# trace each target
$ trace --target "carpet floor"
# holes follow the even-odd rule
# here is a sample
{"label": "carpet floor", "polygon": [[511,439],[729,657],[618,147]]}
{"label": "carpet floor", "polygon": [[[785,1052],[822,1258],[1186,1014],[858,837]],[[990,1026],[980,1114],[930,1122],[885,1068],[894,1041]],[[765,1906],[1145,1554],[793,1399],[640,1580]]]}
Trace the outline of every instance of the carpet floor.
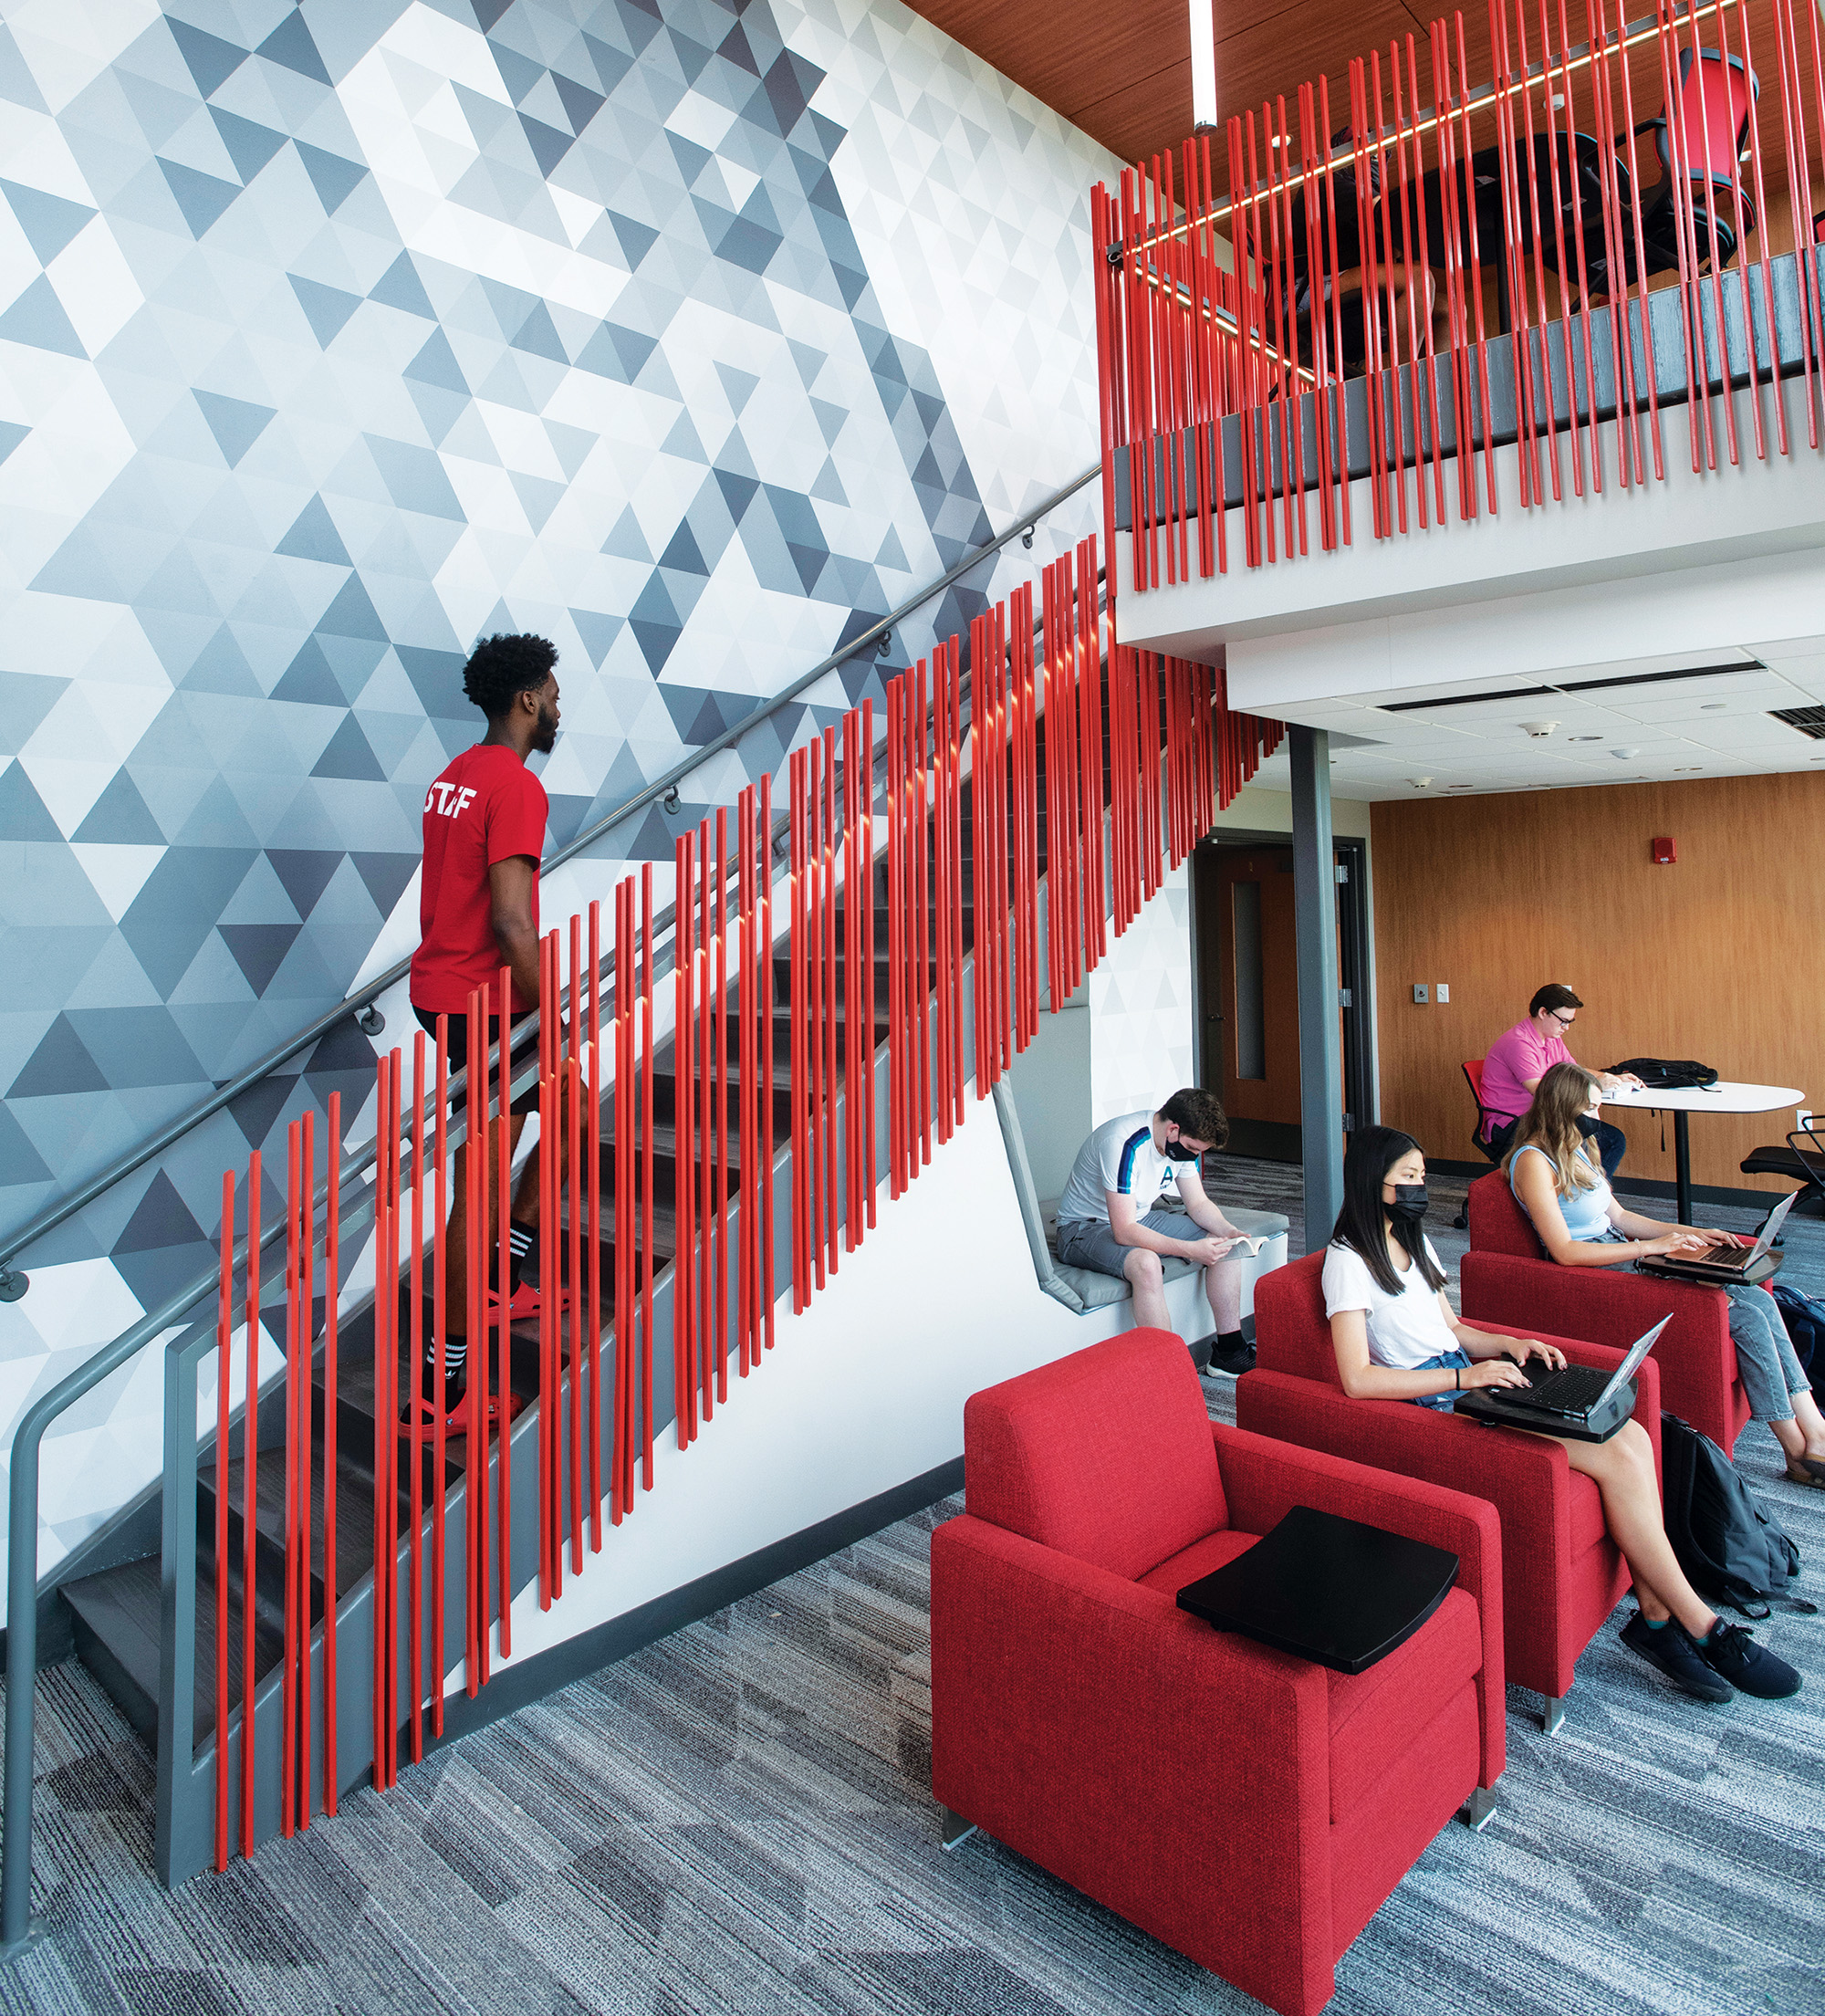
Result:
{"label": "carpet floor", "polygon": [[[127,2016],[227,2016],[238,2012],[798,2012],[810,2016],[1011,2016],[1253,2011],[1260,2007],[988,1838],[942,1854],[929,1788],[928,1572],[930,1531],[962,1505],[936,1505],[406,1770],[394,1794],[356,1793],[303,1836],[168,1894],[151,1875],[152,1760],[84,1668],[68,1663],[41,1679],[37,1897],[52,1937],[0,1974],[0,2011],[107,2011]],[[1444,1828],[1339,1966],[1336,2016],[1453,2011],[1455,2016],[1742,2016],[1825,2012],[1825,1619],[1783,1611],[1756,1633],[1805,1672],[1799,1697],[1705,1708],[1677,1697],[1604,1630],[1583,1656],[1559,1736],[1541,1737],[1537,1697],[1510,1689],[1507,1769],[1488,1829]],[[1825,1495],[1778,1481],[1768,1437],[1739,1444],[1743,1469],[1802,1548],[1804,1593],[1825,1598]],[[1259,1164],[1233,1173],[1251,1203],[1297,1206],[1297,1172]],[[1825,1225],[1792,1225],[1787,1279],[1825,1281]],[[1234,1383],[1205,1384],[1213,1417],[1233,1418]],[[1448,1260],[1462,1238],[1434,1233]]]}

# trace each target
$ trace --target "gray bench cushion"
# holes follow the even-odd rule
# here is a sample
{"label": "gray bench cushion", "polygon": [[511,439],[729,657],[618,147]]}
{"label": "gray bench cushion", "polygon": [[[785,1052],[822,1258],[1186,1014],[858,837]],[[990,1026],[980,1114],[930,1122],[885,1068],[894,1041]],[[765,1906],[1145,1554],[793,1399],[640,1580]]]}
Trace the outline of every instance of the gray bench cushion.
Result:
{"label": "gray bench cushion", "polygon": [[[1039,1209],[1053,1271],[1061,1282],[1071,1290],[1086,1311],[1108,1306],[1131,1298],[1131,1285],[1124,1280],[1060,1262],[1058,1256],[1057,1211],[1058,1198],[1040,1199]],[[1288,1233],[1290,1221],[1282,1214],[1224,1205],[1224,1216],[1239,1231],[1252,1237],[1274,1238]],[[1166,1259],[1163,1264],[1163,1278],[1169,1282],[1194,1272],[1195,1264],[1184,1259]],[[1163,1198],[1152,1208],[1183,1210],[1177,1203]],[[1187,1212],[1187,1238],[1194,1233]]]}

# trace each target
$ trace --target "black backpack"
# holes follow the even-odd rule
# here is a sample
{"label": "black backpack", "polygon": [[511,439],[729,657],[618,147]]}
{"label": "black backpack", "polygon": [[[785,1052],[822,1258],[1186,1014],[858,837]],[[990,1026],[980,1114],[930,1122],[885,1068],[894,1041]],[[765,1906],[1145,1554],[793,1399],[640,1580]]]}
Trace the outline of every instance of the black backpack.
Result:
{"label": "black backpack", "polygon": [[1716,1068],[1690,1060],[1672,1060],[1650,1058],[1633,1058],[1607,1067],[1609,1073],[1615,1076],[1632,1074],[1641,1079],[1644,1087],[1655,1090],[1707,1088],[1718,1082],[1719,1073]]}
{"label": "black backpack", "polygon": [[1788,1580],[1799,1572],[1799,1553],[1793,1541],[1746,1488],[1733,1465],[1717,1446],[1674,1415],[1662,1414],[1665,1529],[1677,1560],[1696,1592],[1708,1598],[1727,1603],[1744,1615],[1762,1619],[1769,1614],[1768,1596],[1784,1596]]}
{"label": "black backpack", "polygon": [[1825,1302],[1785,1283],[1774,1282],[1769,1285],[1801,1365],[1809,1373],[1815,1394],[1825,1391]]}

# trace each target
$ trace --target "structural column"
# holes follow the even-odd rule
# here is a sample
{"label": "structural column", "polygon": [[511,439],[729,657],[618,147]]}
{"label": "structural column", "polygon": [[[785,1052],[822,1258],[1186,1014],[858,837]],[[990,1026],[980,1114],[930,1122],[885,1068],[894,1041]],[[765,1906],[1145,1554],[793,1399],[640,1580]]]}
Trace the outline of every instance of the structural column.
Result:
{"label": "structural column", "polygon": [[1291,774],[1305,1229],[1306,1251],[1321,1250],[1342,1204],[1342,1076],[1336,896],[1328,733],[1292,724],[1288,737]]}

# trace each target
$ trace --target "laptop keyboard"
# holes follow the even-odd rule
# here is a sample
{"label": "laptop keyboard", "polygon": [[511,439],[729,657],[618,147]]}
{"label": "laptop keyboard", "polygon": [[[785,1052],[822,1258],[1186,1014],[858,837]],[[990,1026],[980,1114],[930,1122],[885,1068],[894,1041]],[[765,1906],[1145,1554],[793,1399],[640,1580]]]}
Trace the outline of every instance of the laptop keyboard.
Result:
{"label": "laptop keyboard", "polygon": [[1601,1396],[1609,1382],[1610,1374],[1592,1368],[1571,1366],[1534,1375],[1529,1365],[1529,1392],[1514,1397],[1565,1414],[1581,1414],[1587,1412]]}

